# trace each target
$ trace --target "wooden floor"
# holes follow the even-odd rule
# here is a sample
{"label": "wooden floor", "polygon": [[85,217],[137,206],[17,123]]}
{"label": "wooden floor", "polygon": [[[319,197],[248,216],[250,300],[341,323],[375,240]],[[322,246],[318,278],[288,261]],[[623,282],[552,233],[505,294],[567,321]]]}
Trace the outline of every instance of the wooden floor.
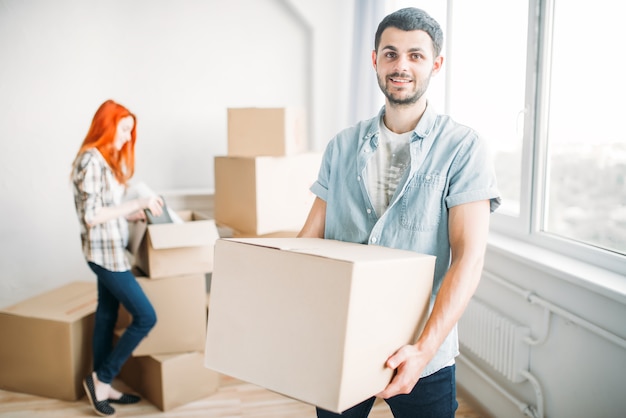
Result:
{"label": "wooden floor", "polygon": [[[192,402],[166,412],[161,411],[146,400],[134,405],[116,405],[117,417],[200,418],[315,418],[315,411],[313,407],[250,384],[223,376],[220,387],[216,393],[204,399]],[[85,397],[77,402],[71,402],[39,397],[28,394],[0,391],[0,418],[56,418],[97,417]],[[459,395],[459,408],[455,418],[485,418],[475,410]],[[369,418],[391,418],[392,414],[386,404],[381,401],[376,403]],[[128,389],[122,382],[115,382],[114,387],[123,390]]]}

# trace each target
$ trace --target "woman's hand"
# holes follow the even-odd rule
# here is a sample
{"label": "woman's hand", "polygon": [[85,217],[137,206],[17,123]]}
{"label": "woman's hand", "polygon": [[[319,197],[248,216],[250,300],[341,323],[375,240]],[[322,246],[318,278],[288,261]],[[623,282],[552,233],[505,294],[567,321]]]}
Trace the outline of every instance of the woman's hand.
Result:
{"label": "woman's hand", "polygon": [[146,209],[150,210],[155,216],[160,216],[163,212],[163,199],[159,196],[149,196],[127,201],[117,206],[112,206],[100,208],[94,216],[89,220],[87,220],[87,225],[92,226],[106,222],[110,220],[122,217],[130,221],[139,220],[145,220],[145,214],[142,212]]}
{"label": "woman's hand", "polygon": [[127,221],[131,222],[146,221],[146,216],[143,210],[138,210],[126,216]]}
{"label": "woman's hand", "polygon": [[143,197],[138,199],[137,198],[139,206],[142,210],[146,209],[150,211],[154,216],[159,217],[163,212],[163,199],[159,196],[151,196],[147,197]]}

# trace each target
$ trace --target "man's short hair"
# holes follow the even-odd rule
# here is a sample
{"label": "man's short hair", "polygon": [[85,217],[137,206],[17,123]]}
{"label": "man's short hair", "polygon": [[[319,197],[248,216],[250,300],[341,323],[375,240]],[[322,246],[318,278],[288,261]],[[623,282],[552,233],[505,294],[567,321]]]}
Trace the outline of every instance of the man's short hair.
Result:
{"label": "man's short hair", "polygon": [[443,44],[443,32],[438,22],[427,13],[420,9],[412,7],[407,7],[396,11],[386,16],[380,23],[376,32],[375,39],[375,49],[377,52],[380,42],[381,36],[384,30],[389,27],[394,27],[404,31],[422,30],[426,32],[432,40],[434,53],[434,57],[440,56]]}

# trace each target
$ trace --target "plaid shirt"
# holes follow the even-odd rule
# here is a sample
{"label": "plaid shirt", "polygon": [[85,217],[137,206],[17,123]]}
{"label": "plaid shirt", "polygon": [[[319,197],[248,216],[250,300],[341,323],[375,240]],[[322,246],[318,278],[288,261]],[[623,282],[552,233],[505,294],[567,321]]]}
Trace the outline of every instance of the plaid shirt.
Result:
{"label": "plaid shirt", "polygon": [[125,252],[128,241],[128,224],[124,217],[110,220],[100,224],[89,226],[88,223],[100,208],[120,205],[124,192],[124,186],[119,183],[108,165],[98,150],[94,148],[83,153],[77,160],[75,164],[72,177],[75,206],[80,226],[82,247],[85,259],[111,271],[125,271],[130,269],[130,264]]}

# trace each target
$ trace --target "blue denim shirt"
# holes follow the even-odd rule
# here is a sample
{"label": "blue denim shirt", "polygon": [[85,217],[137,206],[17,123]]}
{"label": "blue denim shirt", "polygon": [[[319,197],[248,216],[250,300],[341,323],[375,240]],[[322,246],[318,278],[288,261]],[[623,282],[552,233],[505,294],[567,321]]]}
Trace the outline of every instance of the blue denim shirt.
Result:
{"label": "blue denim shirt", "polygon": [[[454,206],[480,200],[490,200],[492,212],[501,204],[493,166],[486,144],[475,131],[452,120],[449,116],[437,114],[431,106],[427,107],[410,139],[411,163],[384,214],[380,216],[374,211],[368,195],[365,172],[367,162],[378,149],[379,121],[385,111],[384,105],[377,117],[359,123],[342,131],[330,141],[326,148],[317,181],[311,186],[311,191],[326,202],[325,238],[403,249],[436,256],[435,273],[430,305],[431,309],[451,259],[448,232],[448,209]],[[458,353],[458,337],[455,326],[421,376],[427,376],[450,364]]]}

